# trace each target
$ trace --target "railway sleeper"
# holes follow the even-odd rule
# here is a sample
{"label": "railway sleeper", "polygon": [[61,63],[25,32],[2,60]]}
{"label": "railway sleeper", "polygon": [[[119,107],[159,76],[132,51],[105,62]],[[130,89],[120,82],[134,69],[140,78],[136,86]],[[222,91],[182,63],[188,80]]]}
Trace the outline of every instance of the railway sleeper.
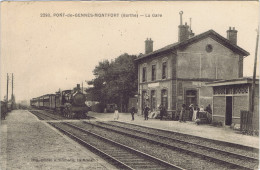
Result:
{"label": "railway sleeper", "polygon": [[[162,129],[158,129],[151,127],[146,127],[141,125],[131,124],[133,123],[128,123],[117,121],[110,121],[115,124],[129,125],[135,127],[146,128],[160,132],[168,133],[174,136],[176,135],[180,135],[186,137],[186,136],[198,139],[202,140],[201,141],[214,143],[220,145],[242,149],[246,151],[247,151],[259,154],[259,150],[258,148],[254,148],[250,146],[247,146],[239,144],[227,142],[219,140],[211,139],[203,137],[196,136],[188,134],[184,134],[177,132]],[[104,122],[97,121],[97,122],[104,123]]]}
{"label": "railway sleeper", "polygon": [[229,168],[242,169],[254,169],[254,167],[248,167],[243,164],[240,164],[240,165],[230,162],[226,161],[225,158],[223,158],[221,159],[206,155],[204,155],[198,152],[189,150],[171,145],[163,143],[150,139],[136,135],[131,134],[124,132],[119,131],[112,129],[107,128],[100,125],[95,124],[88,122],[84,122],[84,123],[93,125],[104,129],[108,129],[109,131],[113,131],[120,134],[125,135],[127,135],[134,138],[138,138],[139,139],[148,141],[154,144],[168,148],[170,148],[173,150],[182,152],[187,154],[191,154],[195,156],[199,157],[205,160],[211,161],[220,164],[226,164]]}
{"label": "railway sleeper", "polygon": [[117,142],[113,141],[109,139],[93,133],[87,130],[83,129],[82,128],[69,123],[64,122],[63,124],[65,124],[69,126],[73,127],[83,132],[88,133],[91,135],[96,136],[94,137],[99,138],[103,141],[107,141],[105,142],[111,143],[118,146],[118,147],[123,148],[129,151],[130,152],[137,154],[142,157],[145,157],[151,161],[149,162],[156,162],[162,166],[167,167],[169,167],[166,169],[184,169],[182,168],[177,166],[164,161],[147,154],[139,151],[135,149],[129,147],[125,145],[123,145]]}

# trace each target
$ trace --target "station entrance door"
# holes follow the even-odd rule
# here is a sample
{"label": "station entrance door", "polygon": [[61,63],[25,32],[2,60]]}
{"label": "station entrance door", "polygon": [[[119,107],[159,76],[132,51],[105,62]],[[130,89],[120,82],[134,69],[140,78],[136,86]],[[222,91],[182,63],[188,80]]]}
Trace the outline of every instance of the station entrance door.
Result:
{"label": "station entrance door", "polygon": [[188,108],[192,103],[194,106],[197,104],[197,91],[195,90],[187,90],[186,93],[186,104]]}
{"label": "station entrance door", "polygon": [[227,125],[231,125],[232,123],[232,96],[227,96],[226,99],[226,113],[225,118],[226,116],[225,123]]}

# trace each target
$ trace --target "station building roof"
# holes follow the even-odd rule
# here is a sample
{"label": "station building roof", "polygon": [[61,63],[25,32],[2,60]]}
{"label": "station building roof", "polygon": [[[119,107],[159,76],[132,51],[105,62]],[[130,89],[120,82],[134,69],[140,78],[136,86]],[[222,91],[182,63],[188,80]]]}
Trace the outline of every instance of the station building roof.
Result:
{"label": "station building roof", "polygon": [[247,56],[251,54],[245,50],[237,45],[231,43],[231,41],[225,38],[213,30],[212,29],[197,35],[186,40],[182,42],[178,42],[171,44],[159,49],[154,51],[147,54],[142,55],[136,59],[134,60],[137,61],[152,56],[154,56],[161,53],[185,47],[193,43],[195,43],[205,38],[210,37],[228,48],[237,53],[243,56]]}
{"label": "station building roof", "polygon": [[[235,79],[223,80],[215,81],[207,83],[205,84],[208,86],[225,86],[229,85],[242,84],[252,84],[253,82],[253,78],[251,77],[244,77]],[[258,85],[259,85],[259,77],[256,77],[255,83]]]}

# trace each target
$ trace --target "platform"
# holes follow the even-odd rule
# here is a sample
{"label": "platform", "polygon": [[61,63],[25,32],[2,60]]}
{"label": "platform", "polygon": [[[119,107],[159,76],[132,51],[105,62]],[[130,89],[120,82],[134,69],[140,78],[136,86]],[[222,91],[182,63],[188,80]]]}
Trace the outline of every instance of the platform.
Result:
{"label": "platform", "polygon": [[77,169],[115,169],[115,167],[111,165],[101,158],[61,133],[44,121],[40,121],[34,115],[27,111],[23,110],[15,110],[7,114],[6,120],[1,120],[0,128],[1,132],[1,170],[10,169],[22,169],[27,170],[34,169],[52,169],[59,170],[68,169],[72,170]]}
{"label": "platform", "polygon": [[[129,113],[119,113],[119,119],[116,121],[121,121],[134,124],[150,127],[167,130],[172,131],[188,134],[202,137],[212,139],[229,142],[257,148],[259,148],[259,137],[255,136],[251,136],[243,135],[234,130],[233,130],[229,127],[215,127],[211,125],[197,125],[193,122],[186,121],[186,123],[176,121],[166,120],[154,119],[144,120],[144,117],[140,115],[135,114],[135,119],[133,122],[131,119],[131,114]],[[103,120],[108,121],[114,120],[113,113],[101,113],[89,112],[88,116],[93,116],[99,120]]]}

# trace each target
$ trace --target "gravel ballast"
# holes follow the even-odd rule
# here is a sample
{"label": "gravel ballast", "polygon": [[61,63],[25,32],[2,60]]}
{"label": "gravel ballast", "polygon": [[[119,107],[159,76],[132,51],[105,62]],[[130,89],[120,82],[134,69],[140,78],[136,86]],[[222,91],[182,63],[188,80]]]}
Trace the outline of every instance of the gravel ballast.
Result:
{"label": "gravel ballast", "polygon": [[111,121],[113,122],[109,122],[110,124],[115,125],[122,127],[128,128],[140,131],[145,133],[149,133],[156,134],[163,136],[180,140],[187,141],[191,143],[212,147],[217,149],[235,153],[251,157],[259,158],[259,153],[251,152],[242,148],[230,146],[227,145],[229,144],[222,144],[212,141],[207,141],[202,138],[194,136],[184,134],[180,133],[167,131],[163,131],[158,129],[154,129],[140,126],[137,126],[133,124],[124,124],[126,123]]}
{"label": "gravel ballast", "polygon": [[3,120],[0,127],[1,133],[1,170],[8,169],[23,169],[28,170],[33,169],[56,169],[54,170],[65,169],[111,169],[116,168],[106,162],[101,158],[95,155],[61,133],[57,130],[46,123],[47,122],[40,121],[33,115],[29,112],[24,110],[15,110],[10,113],[8,113],[7,120]]}
{"label": "gravel ballast", "polygon": [[110,131],[105,130],[94,126],[89,124],[76,123],[72,123],[90,131],[93,132],[110,139],[141,151],[151,155],[159,158],[167,162],[169,162],[185,169],[228,169],[228,168],[222,165],[205,160],[183,153],[177,151],[171,150],[165,147],[161,147],[143,140],[133,138]]}
{"label": "gravel ballast", "polygon": [[[226,152],[224,146],[223,146],[222,150],[212,150],[211,148],[204,147],[203,143],[201,146],[195,145],[192,144],[192,140],[186,140],[184,136],[181,142],[177,140],[172,140],[170,139],[174,139],[174,135],[168,135],[166,139],[157,135],[165,136],[167,135],[163,135],[163,132],[157,134],[151,133],[150,133],[148,128],[145,132],[144,130],[140,132],[139,130],[133,132],[130,128],[124,129],[123,126],[113,127],[115,126],[110,126],[111,122],[108,122],[108,124],[104,122],[100,122],[98,123],[94,123],[98,126],[99,126],[111,129],[124,134],[130,134],[130,135],[142,138],[144,137],[153,141],[157,142],[161,142],[162,145],[167,144],[168,147],[169,145],[169,149],[172,148],[181,148],[185,150],[197,153],[196,156],[208,156],[211,158],[216,158],[220,160],[230,162],[235,164],[238,165],[249,167],[253,169],[257,168],[258,162],[259,161],[249,159],[248,157],[244,157],[237,155],[233,155]],[[124,124],[124,127],[127,127],[127,124]],[[210,147],[209,144],[207,145]]]}

